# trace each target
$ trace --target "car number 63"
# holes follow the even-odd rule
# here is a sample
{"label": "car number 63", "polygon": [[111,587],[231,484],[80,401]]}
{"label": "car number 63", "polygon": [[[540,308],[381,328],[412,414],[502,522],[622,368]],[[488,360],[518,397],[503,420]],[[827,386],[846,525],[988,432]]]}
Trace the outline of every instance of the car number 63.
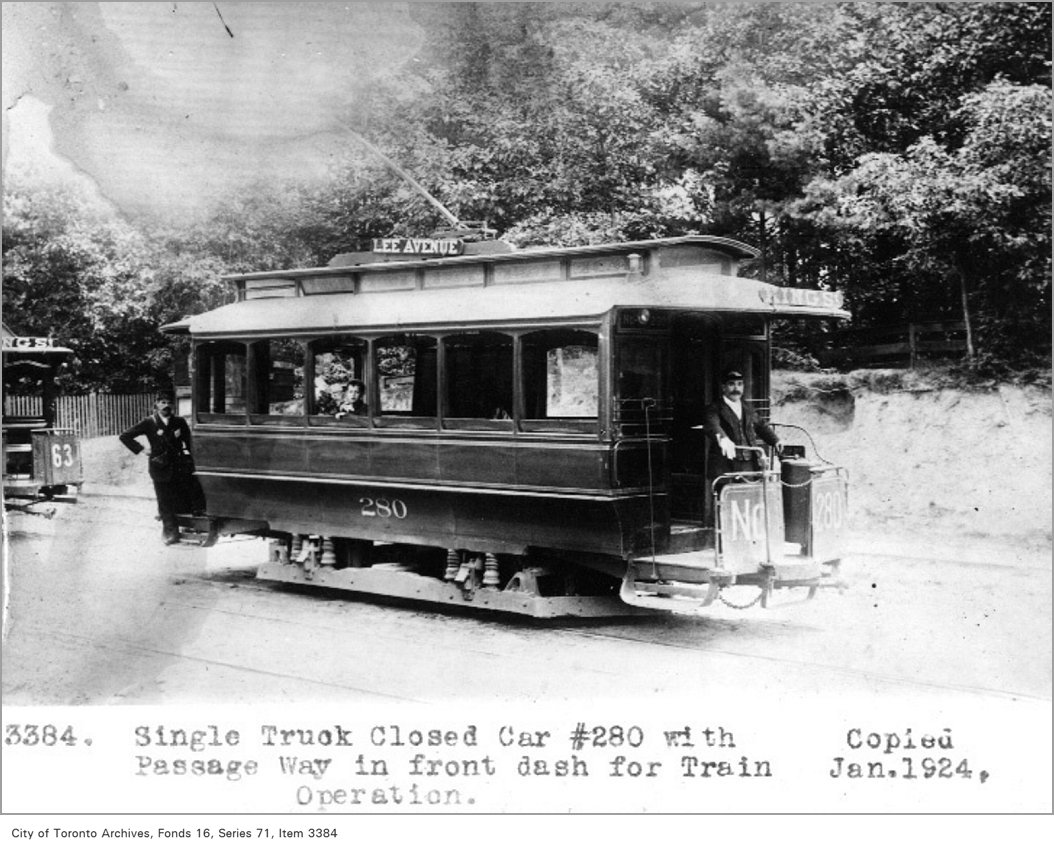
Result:
{"label": "car number 63", "polygon": [[57,468],[65,466],[68,467],[73,465],[73,453],[72,444],[52,444],[52,464]]}

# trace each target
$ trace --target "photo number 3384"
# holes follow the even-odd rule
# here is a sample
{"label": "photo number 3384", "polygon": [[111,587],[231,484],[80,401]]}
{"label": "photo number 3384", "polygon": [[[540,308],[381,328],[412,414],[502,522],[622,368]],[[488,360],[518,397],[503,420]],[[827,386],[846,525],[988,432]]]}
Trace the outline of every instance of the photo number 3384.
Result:
{"label": "photo number 3384", "polygon": [[403,519],[407,517],[408,511],[407,505],[401,499],[381,497],[360,497],[359,501],[361,508],[361,515],[365,517],[374,517]]}

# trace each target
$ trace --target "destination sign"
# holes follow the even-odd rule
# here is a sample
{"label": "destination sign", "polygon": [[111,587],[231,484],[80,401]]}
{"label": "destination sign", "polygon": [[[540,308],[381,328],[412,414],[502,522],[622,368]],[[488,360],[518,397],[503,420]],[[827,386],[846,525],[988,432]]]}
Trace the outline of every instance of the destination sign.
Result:
{"label": "destination sign", "polygon": [[48,337],[34,337],[6,336],[2,338],[2,347],[5,349],[33,349],[50,348],[54,347],[54,342],[52,338]]}
{"label": "destination sign", "polygon": [[454,256],[461,255],[464,250],[464,244],[462,240],[453,238],[440,239],[420,238],[373,238],[372,243],[372,251],[376,253],[407,255],[436,256]]}
{"label": "destination sign", "polygon": [[785,287],[772,287],[759,290],[759,295],[764,303],[774,306],[813,307],[831,309],[842,309],[844,302],[843,292],[839,291],[830,291]]}

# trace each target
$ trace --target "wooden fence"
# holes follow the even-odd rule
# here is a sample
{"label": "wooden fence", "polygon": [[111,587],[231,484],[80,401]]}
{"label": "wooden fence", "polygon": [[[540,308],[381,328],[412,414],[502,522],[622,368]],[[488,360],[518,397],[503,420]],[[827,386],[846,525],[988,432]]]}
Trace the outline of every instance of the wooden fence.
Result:
{"label": "wooden fence", "polygon": [[849,367],[906,366],[913,368],[923,359],[937,359],[960,358],[966,354],[965,325],[960,322],[930,322],[904,324],[880,328],[860,328],[839,330],[826,337],[830,348],[818,352],[816,356],[823,366]]}
{"label": "wooden fence", "polygon": [[[60,396],[56,402],[56,426],[74,429],[82,438],[116,435],[153,412],[154,394],[113,394],[91,393],[92,394]],[[38,416],[42,414],[41,398],[37,396],[7,396],[4,400],[4,415],[29,416]]]}

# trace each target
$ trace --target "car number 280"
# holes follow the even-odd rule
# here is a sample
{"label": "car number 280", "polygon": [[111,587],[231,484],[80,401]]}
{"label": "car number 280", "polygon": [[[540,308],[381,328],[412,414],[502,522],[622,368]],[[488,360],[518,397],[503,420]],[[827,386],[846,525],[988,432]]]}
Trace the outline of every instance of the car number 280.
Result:
{"label": "car number 280", "polygon": [[361,497],[359,501],[361,506],[361,515],[365,517],[375,517],[405,519],[408,513],[408,508],[402,500],[394,498],[376,497]]}

